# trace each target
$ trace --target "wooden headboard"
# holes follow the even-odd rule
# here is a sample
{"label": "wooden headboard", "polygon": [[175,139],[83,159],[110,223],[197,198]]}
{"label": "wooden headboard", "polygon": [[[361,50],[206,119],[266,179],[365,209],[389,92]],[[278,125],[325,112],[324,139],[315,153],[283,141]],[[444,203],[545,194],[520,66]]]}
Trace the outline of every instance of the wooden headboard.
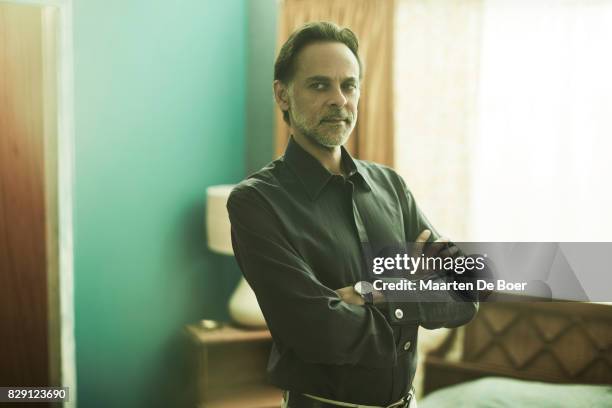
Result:
{"label": "wooden headboard", "polygon": [[480,310],[474,320],[464,327],[462,335],[453,337],[460,340],[463,351],[458,361],[449,360],[444,347],[428,355],[425,362],[424,395],[437,389],[486,376],[499,376],[558,383],[612,384],[612,305],[572,302],[489,302],[480,304]]}

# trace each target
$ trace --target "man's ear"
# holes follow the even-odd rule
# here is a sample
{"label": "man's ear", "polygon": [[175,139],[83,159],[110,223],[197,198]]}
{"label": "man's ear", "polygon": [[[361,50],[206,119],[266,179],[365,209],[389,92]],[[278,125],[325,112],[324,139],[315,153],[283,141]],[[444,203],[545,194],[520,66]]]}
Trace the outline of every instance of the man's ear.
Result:
{"label": "man's ear", "polygon": [[274,94],[276,102],[279,106],[282,111],[288,111],[290,107],[289,100],[289,94],[288,96],[289,91],[288,86],[279,80],[276,80],[273,82]]}

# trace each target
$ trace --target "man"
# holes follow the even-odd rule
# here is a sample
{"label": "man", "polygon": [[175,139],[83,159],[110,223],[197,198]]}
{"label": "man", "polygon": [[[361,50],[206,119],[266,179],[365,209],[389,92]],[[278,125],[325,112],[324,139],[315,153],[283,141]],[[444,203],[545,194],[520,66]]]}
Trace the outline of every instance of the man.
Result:
{"label": "man", "polygon": [[273,338],[273,347],[268,365],[269,380],[284,391],[283,406],[292,408],[349,406],[398,407],[416,407],[411,389],[416,367],[417,328],[455,327],[469,321],[476,314],[477,302],[461,302],[446,292],[434,304],[423,301],[395,302],[391,296],[379,291],[364,290],[371,278],[368,271],[368,256],[376,253],[376,245],[400,245],[407,243],[444,242],[421,213],[401,177],[388,167],[352,158],[343,146],[356,124],[362,74],[357,38],[351,31],[326,22],[308,24],[294,32],[283,46],[275,63],[274,96],[292,133],[284,155],[238,184],[232,192],[227,205],[232,226],[232,242],[237,261],[246,279],[253,288]]}

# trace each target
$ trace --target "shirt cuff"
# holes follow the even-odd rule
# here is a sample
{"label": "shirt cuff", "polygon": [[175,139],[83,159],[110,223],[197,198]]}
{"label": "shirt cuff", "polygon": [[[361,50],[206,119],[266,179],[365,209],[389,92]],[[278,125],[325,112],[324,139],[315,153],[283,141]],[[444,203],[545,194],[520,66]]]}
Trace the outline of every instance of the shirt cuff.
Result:
{"label": "shirt cuff", "polygon": [[[392,290],[375,290],[374,301],[374,306],[378,308],[387,318],[388,322],[393,325],[409,325],[418,324],[422,319],[418,301],[406,301],[405,297],[405,293],[401,290],[402,295],[398,295],[398,291]],[[404,278],[383,278],[379,280],[386,284],[400,285],[407,280]]]}

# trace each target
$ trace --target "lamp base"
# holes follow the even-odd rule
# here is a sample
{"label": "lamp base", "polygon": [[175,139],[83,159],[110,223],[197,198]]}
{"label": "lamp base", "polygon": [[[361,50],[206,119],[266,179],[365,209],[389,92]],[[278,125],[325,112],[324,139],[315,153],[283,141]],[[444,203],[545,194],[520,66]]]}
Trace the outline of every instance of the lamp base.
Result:
{"label": "lamp base", "polygon": [[253,328],[262,328],[266,327],[266,322],[259,306],[255,295],[252,289],[242,276],[239,283],[231,297],[229,303],[229,313],[233,321],[242,326]]}

